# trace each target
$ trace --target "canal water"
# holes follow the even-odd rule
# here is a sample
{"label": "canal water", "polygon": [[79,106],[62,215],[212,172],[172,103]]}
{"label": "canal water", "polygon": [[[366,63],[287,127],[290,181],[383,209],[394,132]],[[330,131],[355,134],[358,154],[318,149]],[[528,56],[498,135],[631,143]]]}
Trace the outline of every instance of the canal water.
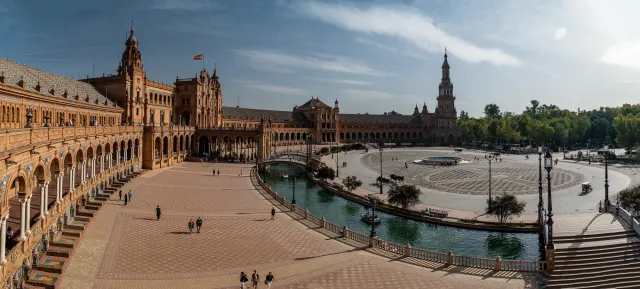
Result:
{"label": "canal water", "polygon": [[[472,257],[493,258],[500,256],[504,259],[539,260],[540,257],[538,235],[534,233],[503,233],[453,227],[412,220],[380,212],[376,212],[382,221],[376,225],[376,233],[381,239],[401,244],[409,244],[413,247],[446,253],[450,251],[457,255],[463,255]],[[293,196],[293,181],[291,177],[287,179],[282,178],[282,173],[291,174],[295,171],[301,172],[296,177],[295,186],[297,206],[308,210],[312,214],[319,217],[325,217],[327,221],[340,226],[346,225],[350,230],[369,235],[371,230],[371,226],[361,221],[361,217],[369,208],[337,196],[315,184],[302,173],[304,169],[295,165],[281,164],[271,165],[267,177],[267,184],[279,194],[285,196],[287,200],[291,201]]]}

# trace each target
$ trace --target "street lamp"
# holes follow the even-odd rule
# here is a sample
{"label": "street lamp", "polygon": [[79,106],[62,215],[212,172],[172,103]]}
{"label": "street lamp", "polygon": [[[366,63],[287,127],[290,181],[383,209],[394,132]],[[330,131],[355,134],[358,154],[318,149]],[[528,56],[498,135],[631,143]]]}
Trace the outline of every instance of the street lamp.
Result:
{"label": "street lamp", "polygon": [[293,183],[293,193],[292,200],[291,204],[294,205],[296,204],[296,200],[295,187],[296,180],[295,176],[292,177]]}
{"label": "street lamp", "polygon": [[609,197],[608,199],[609,194],[608,190],[609,186],[608,181],[608,167],[609,151],[609,147],[608,145],[604,145],[605,163],[605,186],[604,184],[605,190],[605,212],[607,212],[607,209],[609,205]]}
{"label": "street lamp", "polygon": [[380,159],[380,194],[383,194],[383,183],[382,181],[383,177],[382,160],[382,156],[383,148],[381,147],[379,147]]}
{"label": "street lamp", "polygon": [[339,160],[339,152],[336,152],[336,177],[340,178],[339,177],[339,164],[338,166]]}
{"label": "street lamp", "polygon": [[372,196],[369,196],[369,200],[371,205],[372,211],[372,220],[371,224],[372,224],[370,236],[372,238],[376,236],[375,223],[375,212],[376,202],[376,198]]}
{"label": "street lamp", "polygon": [[547,249],[554,249],[553,240],[553,222],[552,215],[553,217],[552,208],[551,183],[551,177],[550,173],[553,167],[553,161],[551,153],[547,149],[544,159],[544,166],[547,172],[548,190],[548,218],[547,222],[548,228],[548,240]]}
{"label": "street lamp", "polygon": [[490,213],[492,210],[492,180],[491,167],[491,163],[495,156],[493,153],[489,153],[488,157],[489,163],[489,208],[488,208]]}
{"label": "street lamp", "polygon": [[542,184],[542,159],[543,147],[539,145],[538,149],[539,159],[539,183],[538,190],[539,194],[538,213],[538,223],[540,224],[542,220],[540,218],[543,207],[543,202],[542,189],[543,191]]}

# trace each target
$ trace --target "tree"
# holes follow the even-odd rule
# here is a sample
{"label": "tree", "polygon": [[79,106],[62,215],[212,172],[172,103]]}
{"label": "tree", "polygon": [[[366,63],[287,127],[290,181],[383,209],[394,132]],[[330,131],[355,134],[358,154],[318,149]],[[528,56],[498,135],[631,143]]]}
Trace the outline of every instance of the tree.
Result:
{"label": "tree", "polygon": [[411,207],[420,203],[419,197],[422,193],[418,187],[414,185],[410,185],[402,184],[404,185],[394,186],[388,191],[388,197],[387,202],[392,205],[400,206],[404,209]]}
{"label": "tree", "polygon": [[356,189],[362,185],[362,181],[358,180],[357,177],[353,176],[348,176],[342,181],[345,188],[350,192],[354,191]]}
{"label": "tree", "polygon": [[[501,196],[497,196],[492,199],[494,200],[487,199],[487,207],[485,210],[486,214],[497,217],[500,223],[500,224],[504,224],[506,220],[513,216],[520,216],[524,210],[526,203],[524,202],[518,201],[515,195],[505,193]],[[491,208],[488,206],[491,205]]]}
{"label": "tree", "polygon": [[637,144],[640,140],[640,115],[626,115],[624,116],[620,115],[615,117],[613,121],[614,127],[617,132],[616,142],[621,146],[626,148],[630,148]]}
{"label": "tree", "polygon": [[322,154],[326,154],[329,153],[329,148],[325,147],[324,147],[320,149],[320,153]]}
{"label": "tree", "polygon": [[468,113],[463,110],[460,113],[459,119],[462,120],[468,120],[469,118],[469,117]]}
{"label": "tree", "polygon": [[625,189],[619,192],[617,196],[618,200],[623,208],[628,209],[632,209],[636,211],[636,212],[640,210],[640,185],[630,188]]}
{"label": "tree", "polygon": [[321,168],[320,168],[317,173],[316,176],[321,179],[324,180],[330,179],[331,180],[335,179],[335,172],[333,168],[327,167],[326,166]]}
{"label": "tree", "polygon": [[485,116],[489,118],[499,118],[501,115],[499,106],[495,104],[487,104],[484,109]]}

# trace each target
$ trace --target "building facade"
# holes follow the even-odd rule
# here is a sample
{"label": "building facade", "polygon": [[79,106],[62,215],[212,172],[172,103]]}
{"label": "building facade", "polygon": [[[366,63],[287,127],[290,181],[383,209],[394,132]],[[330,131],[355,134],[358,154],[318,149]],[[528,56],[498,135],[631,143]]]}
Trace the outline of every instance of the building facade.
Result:
{"label": "building facade", "polygon": [[177,78],[173,84],[156,83],[147,77],[139,44],[132,26],[115,74],[75,81],[0,57],[0,225],[0,239],[0,287],[18,288],[29,275],[29,268],[38,263],[52,241],[59,237],[63,226],[70,224],[76,215],[76,207],[82,198],[93,200],[99,192],[125,174],[140,170],[166,167],[185,160],[188,156],[215,155],[243,161],[255,161],[268,156],[274,147],[290,144],[300,144],[310,141],[316,144],[366,142],[439,144],[448,145],[458,142],[460,137],[456,122],[455,98],[446,55],[442,68],[442,77],[435,111],[430,113],[425,104],[420,112],[417,106],[413,115],[385,114],[341,114],[337,99],[331,107],[315,97],[288,112],[223,106],[223,89],[216,68],[211,75],[205,68],[192,78]]}

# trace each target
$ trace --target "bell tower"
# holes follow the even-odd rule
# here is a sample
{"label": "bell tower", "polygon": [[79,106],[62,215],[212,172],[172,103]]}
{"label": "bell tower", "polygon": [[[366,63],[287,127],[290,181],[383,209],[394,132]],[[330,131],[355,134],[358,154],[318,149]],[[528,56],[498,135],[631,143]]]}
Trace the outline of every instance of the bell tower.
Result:
{"label": "bell tower", "polygon": [[441,81],[439,87],[439,94],[437,98],[437,103],[436,114],[447,117],[456,117],[457,113],[455,107],[455,98],[453,90],[453,85],[450,78],[450,67],[448,61],[448,56],[445,48],[444,61],[442,67],[442,74]]}
{"label": "bell tower", "polygon": [[137,111],[147,112],[147,105],[145,80],[146,78],[142,62],[141,53],[138,46],[139,43],[135,36],[133,21],[128,38],[125,42],[125,49],[122,55],[121,61],[117,70],[117,76],[123,76],[126,80],[125,102],[119,104],[125,108],[123,122],[138,124],[145,121],[144,113],[134,113]]}

